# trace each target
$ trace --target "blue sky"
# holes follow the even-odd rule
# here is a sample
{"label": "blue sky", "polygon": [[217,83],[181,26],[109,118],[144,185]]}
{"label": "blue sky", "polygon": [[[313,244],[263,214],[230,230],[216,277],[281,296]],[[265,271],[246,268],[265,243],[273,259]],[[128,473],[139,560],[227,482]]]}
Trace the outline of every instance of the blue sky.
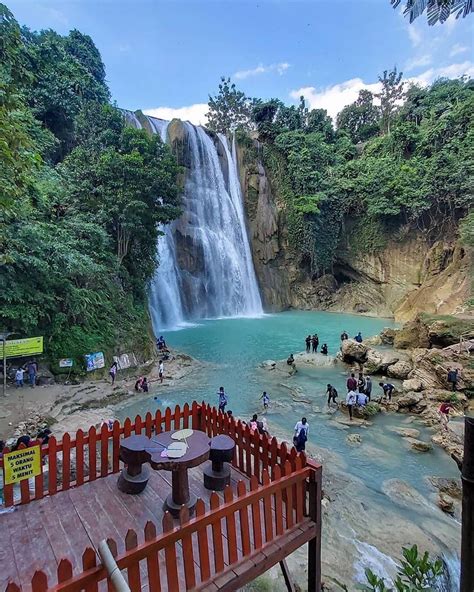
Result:
{"label": "blue sky", "polygon": [[35,29],[51,28],[65,35],[73,27],[90,35],[101,52],[113,98],[121,107],[144,110],[163,117],[179,116],[204,123],[208,93],[215,92],[221,75],[230,76],[248,95],[269,98],[275,96],[290,104],[303,93],[311,107],[325,107],[333,117],[344,105],[355,100],[361,87],[376,88],[377,74],[396,64],[407,77],[426,84],[440,76],[474,75],[473,34],[474,16],[429,28],[424,15],[412,25],[390,6],[389,0],[93,0],[4,0],[20,23]]}

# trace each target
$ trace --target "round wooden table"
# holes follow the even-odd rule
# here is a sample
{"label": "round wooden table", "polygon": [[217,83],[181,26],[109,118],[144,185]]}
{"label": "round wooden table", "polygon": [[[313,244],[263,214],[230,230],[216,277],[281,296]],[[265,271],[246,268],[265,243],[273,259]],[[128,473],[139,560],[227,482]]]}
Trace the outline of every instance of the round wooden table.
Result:
{"label": "round wooden table", "polygon": [[186,505],[191,513],[193,512],[197,499],[189,490],[188,469],[200,465],[209,458],[210,452],[210,440],[205,432],[194,430],[192,435],[186,439],[188,446],[186,453],[181,458],[172,458],[162,457],[161,453],[163,449],[173,442],[177,442],[171,437],[175,431],[163,432],[154,436],[150,440],[150,446],[146,448],[150,456],[150,464],[153,469],[158,470],[166,470],[172,472],[172,492],[167,498],[165,502],[165,508],[174,516],[178,516],[182,505]]}

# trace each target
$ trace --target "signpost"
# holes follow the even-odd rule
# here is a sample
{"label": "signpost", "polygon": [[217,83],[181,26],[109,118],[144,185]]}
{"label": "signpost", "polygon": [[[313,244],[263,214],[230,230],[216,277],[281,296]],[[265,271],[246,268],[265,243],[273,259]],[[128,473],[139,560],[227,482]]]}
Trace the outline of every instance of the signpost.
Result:
{"label": "signpost", "polygon": [[17,483],[23,480],[35,477],[41,474],[41,453],[40,446],[38,445],[28,448],[19,449],[15,451],[6,453],[3,457],[4,469],[4,483],[7,485]]}
{"label": "signpost", "polygon": [[103,352],[94,352],[96,353],[87,354],[85,355],[86,367],[87,371],[92,371],[97,369],[104,368],[105,364],[105,361]]}
{"label": "signpost", "polygon": [[44,353],[43,352],[43,337],[35,337],[23,339],[18,339],[6,341],[7,336],[2,340],[1,349],[1,355],[6,358],[13,357],[18,357]]}

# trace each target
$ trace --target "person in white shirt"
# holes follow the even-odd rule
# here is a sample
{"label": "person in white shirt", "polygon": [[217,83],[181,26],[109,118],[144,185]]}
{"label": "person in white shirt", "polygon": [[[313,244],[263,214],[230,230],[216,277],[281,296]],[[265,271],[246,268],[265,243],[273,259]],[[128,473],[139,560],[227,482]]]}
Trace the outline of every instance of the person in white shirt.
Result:
{"label": "person in white shirt", "polygon": [[164,382],[163,381],[164,375],[164,366],[163,361],[160,361],[159,366],[159,373],[160,383]]}
{"label": "person in white shirt", "polygon": [[353,418],[353,407],[356,403],[356,400],[357,394],[355,391],[351,390],[347,393],[346,399],[346,403],[349,413],[350,418],[351,422]]}
{"label": "person in white shirt", "polygon": [[358,393],[357,396],[357,405],[360,406],[364,406],[368,404],[369,400],[368,396],[364,393]]}
{"label": "person in white shirt", "polygon": [[300,452],[305,450],[305,444],[308,438],[309,426],[305,417],[303,417],[302,420],[297,422],[294,429],[294,436],[293,441],[297,451]]}
{"label": "person in white shirt", "polygon": [[23,387],[24,383],[24,369],[20,367],[19,367],[16,372],[15,375],[16,387]]}

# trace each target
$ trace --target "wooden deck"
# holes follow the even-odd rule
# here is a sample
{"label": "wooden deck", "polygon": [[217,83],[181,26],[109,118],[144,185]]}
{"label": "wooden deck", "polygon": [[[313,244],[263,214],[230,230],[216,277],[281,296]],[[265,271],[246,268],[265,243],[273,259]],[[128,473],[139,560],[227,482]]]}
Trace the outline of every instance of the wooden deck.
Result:
{"label": "wooden deck", "polygon": [[[112,432],[103,427],[98,435],[93,427],[85,434],[79,430],[73,440],[66,434],[58,444],[53,438],[41,454],[49,459],[49,480],[36,476],[34,493],[30,495],[27,481],[22,482],[21,500],[14,502],[12,490],[6,492],[4,508],[12,511],[0,514],[0,591],[67,592],[111,590],[108,575],[97,554],[99,542],[106,539],[132,592],[178,592],[203,590],[233,592],[266,571],[308,541],[308,590],[317,592],[320,588],[321,467],[294,450],[249,430],[248,426],[218,413],[214,408],[194,403],[153,417],[148,413],[144,422],[138,415],[134,424],[127,419],[122,426],[115,422]],[[203,487],[203,464],[188,471],[191,492],[198,498],[195,515],[190,518],[186,508],[182,508],[179,519],[174,520],[168,512],[163,512],[164,501],[171,490],[171,472],[152,470],[146,490],[135,496],[122,493],[116,486],[121,463],[118,454],[121,436],[169,429],[173,423],[176,430],[191,425],[206,432],[210,437],[222,433],[230,435],[236,443],[236,453],[231,469],[231,485],[222,493],[210,492]],[[59,458],[61,465],[58,479],[52,477]],[[73,463],[76,469],[75,481],[71,472]],[[84,450],[88,451],[86,463]]]}
{"label": "wooden deck", "polygon": [[[92,547],[97,551],[98,543],[105,538],[113,538],[117,543],[119,553],[125,551],[124,541],[130,528],[142,534],[148,521],[161,525],[164,513],[163,508],[164,500],[171,490],[171,471],[151,471],[150,479],[144,493],[137,495],[128,495],[119,491],[116,484],[119,475],[113,474],[80,487],[68,490],[27,505],[16,507],[14,512],[0,515],[0,528],[2,542],[0,546],[0,589],[4,590],[9,580],[18,581],[24,590],[31,589],[31,580],[36,570],[43,570],[53,581],[60,560],[66,558],[81,571],[81,557],[85,548]],[[202,466],[189,470],[190,490],[208,506],[211,493],[203,487]],[[247,476],[231,468],[231,487],[236,490],[239,479],[249,483]]]}

